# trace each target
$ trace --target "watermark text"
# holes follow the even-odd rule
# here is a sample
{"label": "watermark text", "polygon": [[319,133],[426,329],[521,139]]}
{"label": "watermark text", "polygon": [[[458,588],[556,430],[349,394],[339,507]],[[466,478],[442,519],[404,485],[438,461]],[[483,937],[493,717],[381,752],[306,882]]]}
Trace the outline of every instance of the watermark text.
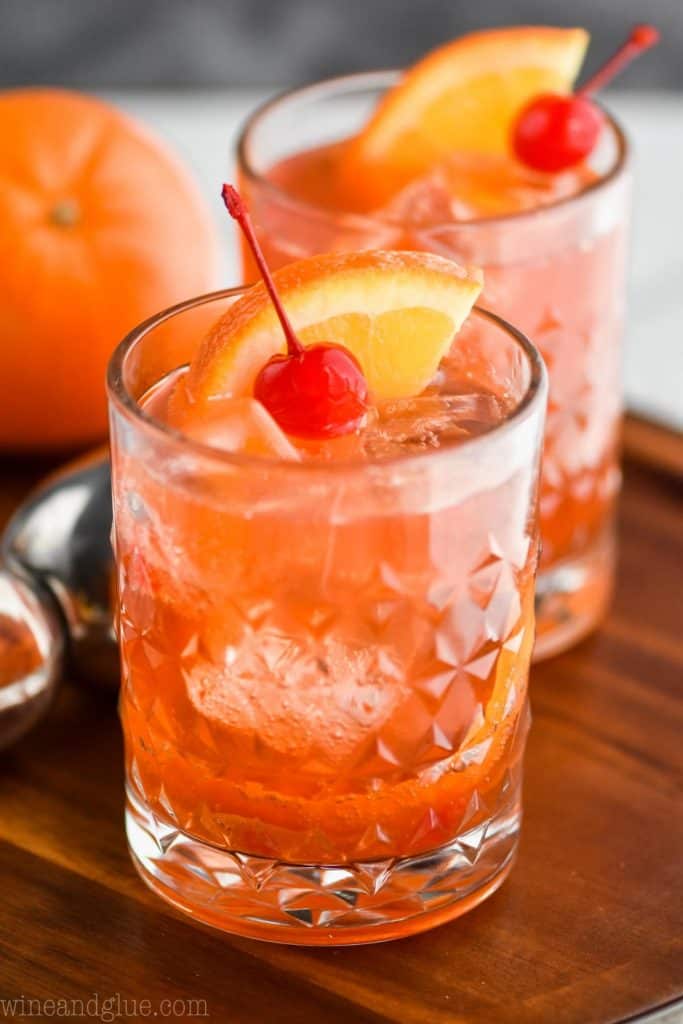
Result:
{"label": "watermark text", "polygon": [[156,1000],[132,997],[118,992],[106,997],[93,992],[89,998],[51,998],[39,999],[22,995],[14,998],[0,998],[0,1018],[10,1019],[37,1018],[41,1020],[52,1018],[73,1021],[80,1019],[98,1020],[104,1024],[113,1024],[117,1020],[151,1018],[166,1019],[200,1019],[209,1017],[208,1000],[199,998],[181,998]]}

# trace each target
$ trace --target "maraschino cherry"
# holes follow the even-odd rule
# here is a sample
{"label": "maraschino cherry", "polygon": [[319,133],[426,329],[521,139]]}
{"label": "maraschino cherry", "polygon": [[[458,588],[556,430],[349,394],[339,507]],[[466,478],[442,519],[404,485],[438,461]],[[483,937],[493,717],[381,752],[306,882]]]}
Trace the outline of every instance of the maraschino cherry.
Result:
{"label": "maraschino cherry", "polygon": [[222,197],[229,213],[238,223],[251,250],[280,322],[287,344],[287,353],[273,356],[260,371],[254,383],[254,397],[261,402],[284,431],[293,436],[312,439],[332,438],[353,432],[360,424],[367,410],[368,400],[367,382],[358,361],[347,349],[334,343],[322,342],[306,347],[298,339],[286,313],[257,239],[246,207],[237,190],[225,183],[222,190]]}
{"label": "maraschino cherry", "polygon": [[604,124],[604,115],[598,106],[592,102],[591,97],[639,54],[655,45],[659,40],[659,31],[650,25],[639,25],[632,30],[627,40],[597,73],[572,95],[542,94],[531,100],[522,110],[513,127],[512,143],[515,154],[520,161],[533,169],[545,172],[558,172],[578,164],[588,156],[596,144]]}

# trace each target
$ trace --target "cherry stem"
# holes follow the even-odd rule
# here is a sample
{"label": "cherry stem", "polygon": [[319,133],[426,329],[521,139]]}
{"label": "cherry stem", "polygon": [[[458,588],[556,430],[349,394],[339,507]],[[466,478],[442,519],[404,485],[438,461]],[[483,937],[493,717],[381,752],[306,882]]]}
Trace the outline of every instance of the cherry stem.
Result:
{"label": "cherry stem", "polygon": [[660,35],[657,29],[648,25],[639,25],[633,28],[628,38],[598,72],[576,91],[575,95],[589,97],[602,88],[636,57],[659,42]]}
{"label": "cherry stem", "polygon": [[302,355],[304,348],[296,334],[284,308],[275,286],[272,275],[255,234],[249,213],[245,204],[238,192],[234,187],[227,183],[222,186],[222,197],[225,205],[230,215],[239,225],[251,250],[282,327],[286,339],[289,356]]}

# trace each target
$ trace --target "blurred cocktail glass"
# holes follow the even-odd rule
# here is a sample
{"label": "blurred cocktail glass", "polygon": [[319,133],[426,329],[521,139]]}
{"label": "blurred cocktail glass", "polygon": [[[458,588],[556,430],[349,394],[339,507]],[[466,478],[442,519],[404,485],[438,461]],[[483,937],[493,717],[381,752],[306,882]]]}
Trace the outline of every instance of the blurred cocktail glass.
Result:
{"label": "blurred cocktail glass", "polygon": [[[596,625],[608,604],[613,584],[615,556],[614,504],[619,488],[618,438],[621,412],[620,347],[624,308],[629,179],[626,142],[618,124],[609,118],[599,147],[581,169],[550,177],[492,157],[462,154],[408,187],[384,209],[371,215],[345,212],[349,181],[339,190],[335,171],[347,141],[358,133],[386,91],[398,81],[399,72],[377,72],[330,80],[289,92],[259,109],[247,123],[239,144],[239,173],[267,258],[274,267],[316,252],[366,248],[423,249],[485,268],[484,304],[522,329],[539,348],[547,364],[550,383],[540,503],[542,551],[537,593],[537,657],[548,656],[570,645]],[[244,280],[254,279],[254,268],[245,257]]]}

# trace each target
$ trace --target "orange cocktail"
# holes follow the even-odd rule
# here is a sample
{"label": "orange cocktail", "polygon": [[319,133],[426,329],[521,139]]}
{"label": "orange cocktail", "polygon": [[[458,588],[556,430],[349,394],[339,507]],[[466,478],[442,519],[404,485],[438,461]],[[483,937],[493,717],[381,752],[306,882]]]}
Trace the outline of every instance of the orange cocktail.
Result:
{"label": "orange cocktail", "polygon": [[[519,831],[521,762],[527,725],[527,674],[534,629],[534,576],[538,552],[535,507],[545,394],[544,367],[525,338],[491,314],[473,311],[451,345],[461,274],[439,261],[422,273],[421,257],[372,254],[319,278],[301,299],[302,273],[277,278],[297,331],[307,345],[324,338],[347,345],[360,360],[375,397],[355,431],[329,440],[287,436],[238,379],[255,347],[282,343],[256,316],[250,294],[226,293],[191,302],[135,332],[117,353],[110,371],[116,550],[119,573],[119,630],[123,667],[121,707],[126,741],[129,839],[137,865],[153,888],[199,919],[242,934],[296,943],[353,943],[410,934],[461,913],[493,891],[509,871]],[[390,373],[373,347],[388,327],[385,341],[405,346],[400,375]],[[229,318],[202,343],[208,325],[223,312]],[[194,402],[178,417],[179,400],[194,387]]]}
{"label": "orange cocktail", "polygon": [[[296,90],[268,104],[251,119],[241,139],[239,156],[242,186],[250,199],[262,245],[275,267],[313,252],[377,247],[424,249],[485,268],[484,303],[523,329],[539,347],[549,368],[550,388],[541,494],[542,558],[538,589],[538,655],[549,654],[569,644],[598,622],[611,592],[614,556],[614,505],[619,486],[618,439],[621,407],[620,360],[629,187],[624,139],[618,126],[609,119],[594,153],[578,164],[555,174],[529,169],[505,150],[512,113],[532,93],[543,88],[567,89],[578,69],[587,38],[580,30],[527,29],[478,34],[450,45],[456,56],[430,56],[402,79],[396,72],[354,75]],[[445,72],[426,67],[416,90],[414,80],[418,67],[449,63],[469,70],[460,84],[450,81],[450,99],[440,99],[432,80]],[[413,95],[431,91],[433,104],[419,115],[410,113]],[[508,68],[510,47],[533,67]],[[254,268],[247,256],[244,278],[252,280]],[[497,74],[511,88],[495,86]]]}

